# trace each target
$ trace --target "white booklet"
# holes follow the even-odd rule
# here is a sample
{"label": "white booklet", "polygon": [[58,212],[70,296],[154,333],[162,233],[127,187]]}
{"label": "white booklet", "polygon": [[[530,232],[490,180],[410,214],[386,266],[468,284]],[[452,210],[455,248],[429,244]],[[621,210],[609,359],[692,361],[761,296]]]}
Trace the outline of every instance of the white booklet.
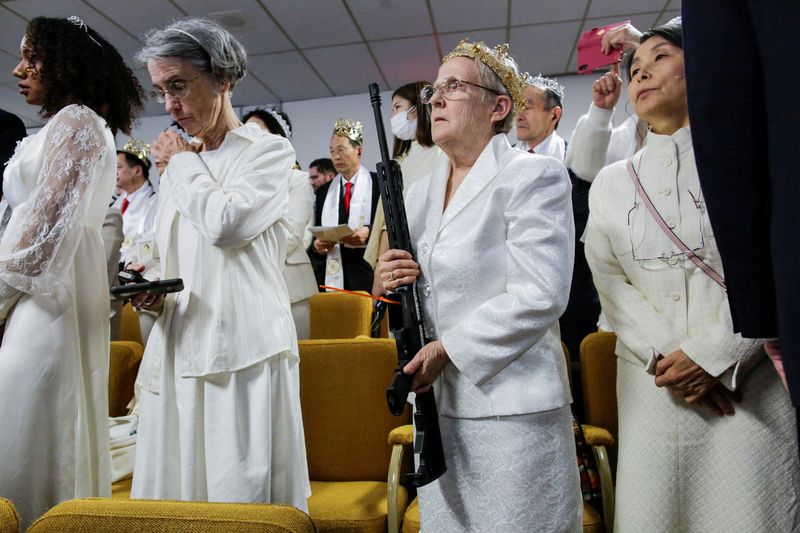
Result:
{"label": "white booklet", "polygon": [[346,224],[342,224],[337,226],[312,226],[307,229],[319,240],[337,243],[342,241],[341,240],[345,237],[352,235],[355,231]]}

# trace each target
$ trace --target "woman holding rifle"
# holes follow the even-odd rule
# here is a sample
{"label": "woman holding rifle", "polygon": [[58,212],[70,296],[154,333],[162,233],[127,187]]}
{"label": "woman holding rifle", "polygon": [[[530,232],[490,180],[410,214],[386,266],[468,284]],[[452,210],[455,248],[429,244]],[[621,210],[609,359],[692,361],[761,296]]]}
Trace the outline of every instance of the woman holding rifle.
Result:
{"label": "woman holding rifle", "polygon": [[462,41],[443,61],[435,84],[422,90],[421,101],[431,106],[432,139],[447,155],[429,176],[412,185],[408,195],[421,200],[407,207],[409,228],[418,264],[406,251],[390,249],[379,259],[378,272],[387,291],[418,281],[430,341],[403,370],[414,375],[412,390],[422,393],[435,385],[447,473],[419,490],[422,527],[428,531],[580,531],[582,507],[571,420],[567,372],[557,322],[567,303],[573,258],[573,228],[568,177],[564,166],[553,159],[513,150],[506,137],[514,119],[514,109],[523,105],[524,82],[505,45],[490,49],[485,44]]}

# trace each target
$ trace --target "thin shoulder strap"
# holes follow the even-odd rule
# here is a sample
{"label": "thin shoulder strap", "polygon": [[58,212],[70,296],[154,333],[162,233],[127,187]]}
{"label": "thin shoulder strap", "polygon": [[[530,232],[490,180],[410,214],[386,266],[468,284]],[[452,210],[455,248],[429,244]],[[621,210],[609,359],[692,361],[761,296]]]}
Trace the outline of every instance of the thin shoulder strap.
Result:
{"label": "thin shoulder strap", "polygon": [[629,174],[639,195],[642,199],[650,213],[660,228],[681,251],[700,269],[725,290],[726,290],[726,284],[724,278],[692,251],[672,230],[667,224],[652,202],[650,198],[644,189],[633,166],[632,158],[627,161],[627,166]]}

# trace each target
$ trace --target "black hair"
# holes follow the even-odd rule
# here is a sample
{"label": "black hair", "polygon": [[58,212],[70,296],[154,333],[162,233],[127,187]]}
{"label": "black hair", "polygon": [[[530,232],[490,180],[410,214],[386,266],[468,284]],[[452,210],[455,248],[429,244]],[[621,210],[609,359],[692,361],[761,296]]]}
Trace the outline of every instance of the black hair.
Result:
{"label": "black hair", "polygon": [[319,172],[324,173],[329,173],[338,174],[330,158],[320,158],[313,161],[309,164],[309,169],[313,167],[317,168]]}
{"label": "black hair", "polygon": [[[682,40],[682,26],[681,22],[670,22],[653,28],[643,33],[639,41],[639,45],[654,37],[661,37],[671,44],[679,48],[683,49]],[[625,72],[627,73],[628,81],[632,80],[630,73],[636,49],[628,51],[624,59]]]}
{"label": "black hair", "polygon": [[[272,114],[270,111],[262,108],[257,108],[244,115],[241,122],[246,123],[250,118],[254,117],[260,119],[265,125],[270,133],[284,137],[287,137],[287,132],[284,132],[283,126],[278,121]],[[279,114],[289,127],[291,131],[291,123],[287,115],[281,111],[276,110],[272,110],[272,112]]]}
{"label": "black hair", "polygon": [[143,109],[144,93],[136,77],[113,46],[95,31],[78,20],[74,22],[63,18],[35,17],[26,27],[25,44],[30,50],[30,63],[41,62],[41,69],[38,73],[43,84],[44,100],[40,113],[45,118],[53,116],[64,107],[71,104],[81,104],[87,106],[104,119],[115,135],[119,131],[129,134],[135,115]]}
{"label": "black hair", "polygon": [[124,154],[127,165],[131,168],[138,166],[142,169],[143,175],[146,180],[149,180],[149,170],[146,164],[142,162],[139,158],[129,153],[125,152],[117,152],[120,154]]}

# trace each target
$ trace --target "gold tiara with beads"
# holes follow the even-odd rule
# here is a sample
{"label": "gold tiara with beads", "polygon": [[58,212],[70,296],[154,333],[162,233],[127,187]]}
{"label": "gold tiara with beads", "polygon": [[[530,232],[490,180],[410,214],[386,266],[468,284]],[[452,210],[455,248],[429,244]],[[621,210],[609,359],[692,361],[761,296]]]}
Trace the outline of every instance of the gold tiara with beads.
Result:
{"label": "gold tiara with beads", "polygon": [[137,158],[149,169],[152,163],[149,158],[150,152],[150,145],[138,139],[130,138],[123,147],[123,148],[117,151],[117,153],[127,153]]}
{"label": "gold tiara with beads", "polygon": [[455,57],[467,57],[479,60],[491,69],[498,77],[509,93],[517,111],[521,111],[524,107],[524,90],[528,73],[521,74],[515,60],[509,54],[509,47],[507,43],[499,44],[491,49],[483,42],[469,42],[469,38],[463,38],[452,52],[442,58],[442,64]]}
{"label": "gold tiara with beads", "polygon": [[360,121],[349,119],[340,119],[335,122],[333,134],[343,136],[360,145],[362,145],[363,126]]}

